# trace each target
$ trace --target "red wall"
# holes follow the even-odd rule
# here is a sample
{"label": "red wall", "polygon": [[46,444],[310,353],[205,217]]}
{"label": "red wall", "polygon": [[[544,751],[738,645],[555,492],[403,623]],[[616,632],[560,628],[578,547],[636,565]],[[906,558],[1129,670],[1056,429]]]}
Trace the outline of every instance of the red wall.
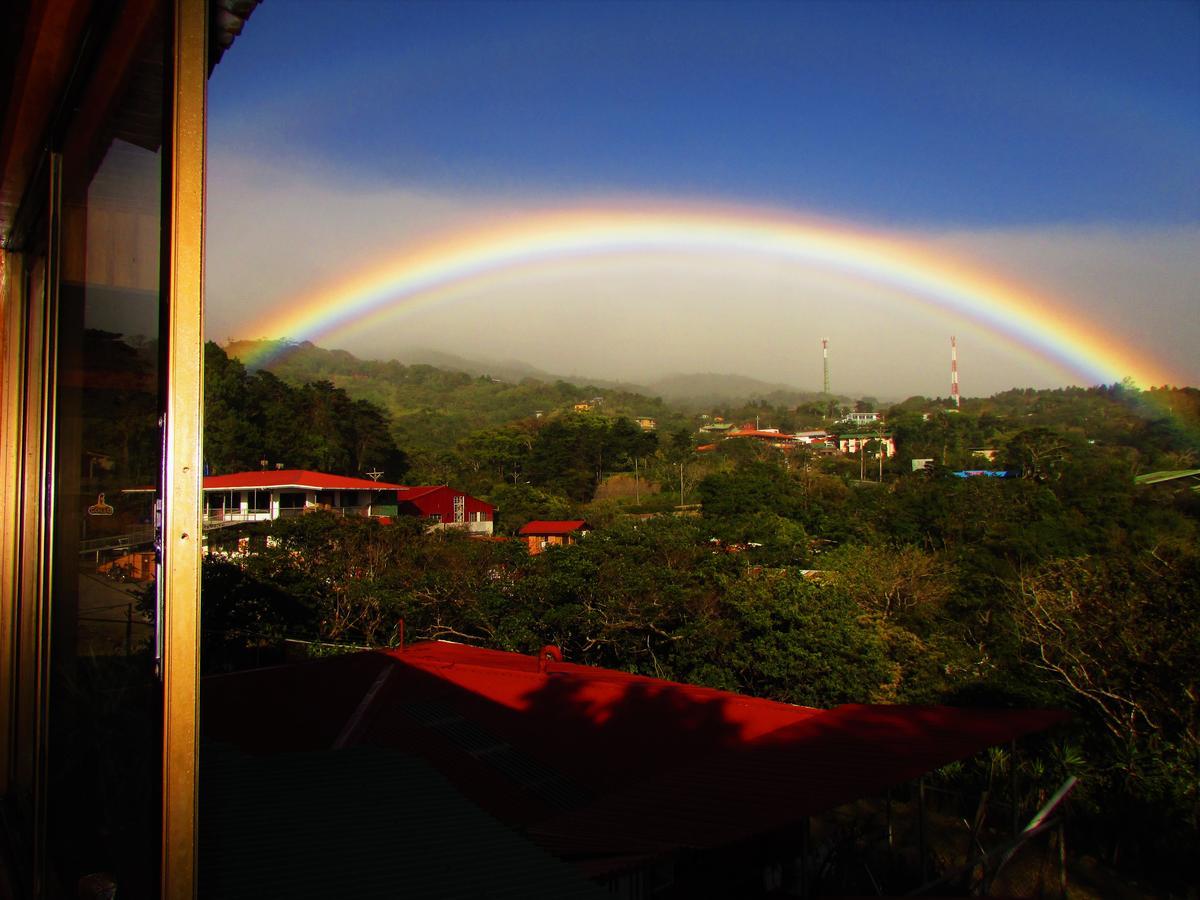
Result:
{"label": "red wall", "polygon": [[413,499],[399,500],[400,514],[415,514],[425,517],[440,515],[442,523],[453,523],[454,517],[453,498],[460,495],[465,497],[465,521],[470,521],[472,512],[483,512],[483,521],[494,521],[494,507],[478,499],[449,487],[444,486]]}

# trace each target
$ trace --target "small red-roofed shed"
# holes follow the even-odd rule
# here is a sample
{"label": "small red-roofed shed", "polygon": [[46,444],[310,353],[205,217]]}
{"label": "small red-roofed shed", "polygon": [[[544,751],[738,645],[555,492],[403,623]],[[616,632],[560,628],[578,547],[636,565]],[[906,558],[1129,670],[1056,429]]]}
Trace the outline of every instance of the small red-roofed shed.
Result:
{"label": "small red-roofed shed", "polygon": [[553,546],[564,546],[576,543],[578,539],[592,529],[585,520],[536,520],[528,523],[520,529],[519,535],[526,544],[530,555],[536,555]]}

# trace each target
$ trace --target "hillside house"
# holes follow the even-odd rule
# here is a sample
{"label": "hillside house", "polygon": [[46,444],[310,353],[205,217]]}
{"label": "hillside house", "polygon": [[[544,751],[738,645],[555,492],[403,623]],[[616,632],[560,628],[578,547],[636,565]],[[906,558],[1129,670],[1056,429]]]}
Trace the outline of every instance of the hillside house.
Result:
{"label": "hillside house", "polygon": [[853,423],[861,424],[882,421],[883,417],[883,413],[876,411],[868,412],[852,412],[846,415],[844,420]]}
{"label": "hillside house", "polygon": [[398,515],[410,515],[433,520],[435,529],[457,528],[475,534],[492,535],[494,528],[496,507],[450,486],[400,486],[395,493]]}
{"label": "hillside house", "polygon": [[325,509],[345,515],[368,516],[396,515],[397,509],[397,491],[403,489],[402,485],[328,474],[309,470],[287,469],[255,471],[208,476],[203,478],[204,520],[206,524],[267,521],[303,514],[306,510]]}
{"label": "hillside house", "polygon": [[871,442],[878,441],[882,446],[885,457],[890,458],[896,454],[896,448],[894,438],[890,433],[845,433],[837,436],[837,447],[843,454],[857,454],[865,446],[869,449]]}
{"label": "hillside house", "polygon": [[584,520],[536,520],[528,523],[520,529],[519,535],[526,545],[530,555],[536,555],[553,546],[568,546],[576,543],[578,539],[590,531],[592,527]]}
{"label": "hillside house", "polygon": [[830,436],[828,432],[824,430],[809,431],[794,433],[793,438],[796,443],[809,444],[825,442]]}
{"label": "hillside house", "polygon": [[787,449],[793,447],[797,443],[795,435],[782,432],[777,428],[759,428],[750,425],[746,425],[740,428],[727,432],[727,438],[745,438],[764,443],[779,449]]}
{"label": "hillside house", "polygon": [[305,470],[265,470],[204,477],[204,524],[211,526],[244,522],[272,521],[316,510],[328,510],[344,515],[379,517],[406,515],[430,519],[440,528],[457,527],[475,533],[492,534],[494,525],[495,507],[450,486],[407,486]]}
{"label": "hillside house", "polygon": [[657,424],[655,418],[642,416],[635,419],[635,422],[644,430],[655,430]]}

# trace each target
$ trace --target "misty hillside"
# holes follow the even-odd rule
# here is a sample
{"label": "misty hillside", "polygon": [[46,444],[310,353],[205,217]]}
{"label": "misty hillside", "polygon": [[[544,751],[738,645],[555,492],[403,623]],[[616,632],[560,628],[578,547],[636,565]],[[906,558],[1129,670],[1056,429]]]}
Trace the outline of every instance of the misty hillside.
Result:
{"label": "misty hillside", "polygon": [[422,363],[475,375],[482,375],[516,383],[526,378],[532,378],[547,382],[562,381],[582,386],[588,385],[650,396],[657,396],[690,409],[703,410],[716,404],[739,403],[762,400],[777,405],[795,405],[821,399],[820,392],[806,391],[791,385],[763,381],[749,376],[713,373],[679,373],[666,376],[644,383],[631,382],[587,375],[551,373],[530,364],[515,360],[470,359],[456,354],[429,348],[405,348],[397,351],[394,358],[409,365]]}
{"label": "misty hillside", "polygon": [[426,347],[407,347],[396,349],[391,358],[409,365],[422,364],[435,366],[439,368],[462,372],[475,376],[486,376],[514,383],[530,378],[548,382],[557,380],[556,376],[530,364],[516,360],[498,360],[482,358],[470,359],[453,353]]}
{"label": "misty hillside", "polygon": [[766,382],[747,376],[711,373],[697,374],[675,374],[653,381],[646,387],[650,392],[672,402],[703,408],[715,403],[744,402],[755,400],[765,400],[774,404],[792,405],[819,400],[822,396],[819,392],[805,391],[790,385]]}
{"label": "misty hillside", "polygon": [[479,376],[485,376],[515,383],[531,378],[546,382],[564,381],[581,386],[592,386],[643,394],[653,393],[645,385],[589,375],[552,373],[525,362],[517,360],[498,360],[483,358],[472,359],[448,352],[427,347],[399,348],[392,358],[410,365],[422,363]]}
{"label": "misty hillside", "polygon": [[[610,416],[653,416],[664,428],[689,424],[685,416],[659,398],[593,384],[575,384],[567,381],[524,378],[518,383],[422,363],[364,360],[342,350],[328,350],[306,342],[289,346],[263,367],[284,381],[294,384],[325,380],[342,389],[353,399],[368,400],[384,408],[393,418],[392,432],[398,444],[407,449],[447,449],[474,431],[571,410],[576,403],[601,398],[596,410]],[[267,341],[232,341],[224,349],[229,356],[241,360],[255,357]]]}

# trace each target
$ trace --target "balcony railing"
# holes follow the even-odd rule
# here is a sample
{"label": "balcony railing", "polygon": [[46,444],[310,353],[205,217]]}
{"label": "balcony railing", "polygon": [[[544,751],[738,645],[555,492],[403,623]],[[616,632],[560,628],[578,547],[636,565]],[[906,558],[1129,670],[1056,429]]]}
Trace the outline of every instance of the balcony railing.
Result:
{"label": "balcony railing", "polygon": [[300,508],[280,508],[279,513],[279,518],[292,518],[313,512],[320,511],[328,512],[341,517],[364,516],[370,515],[371,506],[345,506],[339,507],[322,505]]}
{"label": "balcony railing", "polygon": [[106,536],[82,540],[78,546],[81,553],[93,552],[131,548],[141,545],[152,543],[154,538],[154,526],[143,526],[131,532],[123,534]]}
{"label": "balcony railing", "polygon": [[[218,509],[206,510],[204,518],[205,525],[215,525],[267,521],[273,518],[271,511],[267,509],[251,510]],[[339,516],[368,516],[371,510],[371,506],[345,506],[341,507],[323,506],[310,506],[301,508],[282,508],[278,510],[278,518],[293,518],[318,510],[329,512]]]}
{"label": "balcony railing", "polygon": [[204,517],[204,524],[230,524],[248,522],[265,521],[270,519],[270,510],[216,510],[206,510]]}

